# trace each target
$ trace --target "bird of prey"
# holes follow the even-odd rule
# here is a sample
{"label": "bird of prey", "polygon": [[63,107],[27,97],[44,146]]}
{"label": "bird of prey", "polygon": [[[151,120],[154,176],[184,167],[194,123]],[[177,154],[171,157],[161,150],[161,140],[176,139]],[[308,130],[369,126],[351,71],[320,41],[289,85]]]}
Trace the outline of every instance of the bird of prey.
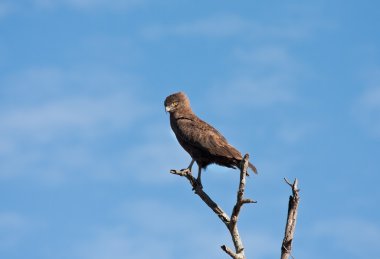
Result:
{"label": "bird of prey", "polygon": [[[198,171],[197,184],[201,186],[201,171],[211,164],[216,164],[231,168],[240,168],[242,157],[241,153],[231,145],[227,141],[216,129],[196,116],[193,112],[190,106],[190,102],[184,92],[179,92],[171,95],[166,98],[164,103],[166,111],[170,113],[170,125],[179,143],[189,154],[193,158],[188,168],[190,172],[194,162],[196,162],[198,166]],[[249,162],[249,167],[253,172],[257,174],[256,167]]]}

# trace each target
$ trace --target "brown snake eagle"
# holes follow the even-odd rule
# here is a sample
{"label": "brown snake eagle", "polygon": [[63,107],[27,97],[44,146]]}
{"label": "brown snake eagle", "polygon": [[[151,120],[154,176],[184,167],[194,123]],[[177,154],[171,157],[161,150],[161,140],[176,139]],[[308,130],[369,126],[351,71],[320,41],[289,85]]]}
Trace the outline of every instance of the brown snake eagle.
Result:
{"label": "brown snake eagle", "polygon": [[[198,171],[197,184],[201,185],[201,170],[206,168],[209,164],[216,164],[231,168],[240,168],[242,157],[241,153],[231,145],[227,141],[216,129],[196,116],[191,109],[189,100],[183,92],[178,92],[167,97],[164,103],[166,111],[170,113],[170,125],[180,145],[189,153],[192,158],[192,160],[188,168],[190,172],[194,162],[196,162],[198,166]],[[253,164],[249,163],[249,168],[251,168],[253,172],[257,174],[257,170]]]}

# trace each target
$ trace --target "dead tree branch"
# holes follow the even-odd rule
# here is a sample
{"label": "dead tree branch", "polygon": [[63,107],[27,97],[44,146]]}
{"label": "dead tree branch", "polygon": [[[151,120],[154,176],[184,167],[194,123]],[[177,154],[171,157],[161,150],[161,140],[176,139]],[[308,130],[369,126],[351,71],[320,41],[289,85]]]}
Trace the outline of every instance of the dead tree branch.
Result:
{"label": "dead tree branch", "polygon": [[231,217],[228,216],[221,207],[220,207],[204,192],[202,187],[196,183],[196,179],[192,176],[191,171],[187,169],[181,170],[171,170],[170,172],[177,175],[186,177],[189,181],[195,192],[214,212],[226,226],[229,231],[235,248],[235,252],[231,249],[226,246],[225,245],[221,246],[222,250],[228,254],[231,258],[236,259],[245,259],[244,249],[242,241],[239,234],[237,224],[240,211],[243,205],[247,203],[256,203],[253,200],[244,198],[245,185],[247,172],[249,155],[247,153],[241,162],[240,177],[236,203],[232,211]]}
{"label": "dead tree branch", "polygon": [[192,186],[194,191],[214,212],[223,222],[224,224],[228,226],[230,221],[230,219],[228,215],[210,198],[196,182],[196,178],[194,177],[189,169],[185,169],[183,170],[171,170],[170,173],[186,177],[189,181]]}
{"label": "dead tree branch", "polygon": [[285,182],[290,186],[292,190],[292,194],[289,198],[287,221],[285,229],[285,235],[282,243],[281,250],[281,259],[288,259],[290,255],[293,259],[293,256],[291,255],[292,243],[294,236],[296,224],[297,217],[297,213],[299,201],[299,196],[298,181],[296,178],[293,183],[291,183],[285,178],[284,177]]}

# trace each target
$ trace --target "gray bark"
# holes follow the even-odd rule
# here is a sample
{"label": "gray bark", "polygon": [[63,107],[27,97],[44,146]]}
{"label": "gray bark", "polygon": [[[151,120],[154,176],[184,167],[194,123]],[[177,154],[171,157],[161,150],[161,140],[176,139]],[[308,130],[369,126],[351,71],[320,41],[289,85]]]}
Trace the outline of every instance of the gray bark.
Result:
{"label": "gray bark", "polygon": [[228,254],[231,258],[236,259],[245,259],[244,246],[238,230],[237,224],[240,211],[242,206],[247,203],[256,203],[253,200],[244,198],[245,185],[247,172],[249,155],[247,153],[243,159],[241,165],[239,187],[238,187],[236,203],[234,206],[231,216],[228,216],[221,207],[212,200],[203,190],[202,186],[198,185],[190,170],[189,169],[179,170],[171,170],[170,172],[177,175],[186,177],[189,181],[195,192],[206,204],[209,208],[210,207],[213,211],[225,225],[229,231],[234,245],[234,251],[225,245],[221,246],[222,250]]}
{"label": "gray bark", "polygon": [[296,178],[293,183],[291,183],[286,179],[285,178],[286,183],[290,186],[292,190],[292,194],[289,198],[287,221],[285,229],[285,235],[282,243],[281,250],[281,259],[288,259],[290,255],[293,259],[293,257],[291,254],[292,247],[292,243],[294,236],[297,218],[298,211],[299,197],[298,181]]}

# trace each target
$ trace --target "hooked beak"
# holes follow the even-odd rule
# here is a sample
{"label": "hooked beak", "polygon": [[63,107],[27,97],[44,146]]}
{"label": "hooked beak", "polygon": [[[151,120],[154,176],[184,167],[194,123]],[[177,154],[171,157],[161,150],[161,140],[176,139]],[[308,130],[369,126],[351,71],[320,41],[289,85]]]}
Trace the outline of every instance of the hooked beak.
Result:
{"label": "hooked beak", "polygon": [[165,108],[166,112],[170,112],[171,111],[171,107],[170,106],[166,106]]}

